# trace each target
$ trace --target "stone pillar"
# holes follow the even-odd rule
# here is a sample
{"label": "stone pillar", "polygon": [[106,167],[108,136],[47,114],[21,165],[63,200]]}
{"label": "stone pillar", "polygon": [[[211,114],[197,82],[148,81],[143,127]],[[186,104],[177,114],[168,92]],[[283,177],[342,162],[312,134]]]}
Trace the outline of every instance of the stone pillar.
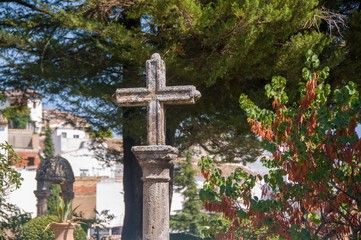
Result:
{"label": "stone pillar", "polygon": [[47,215],[47,200],[48,198],[51,194],[49,190],[38,190],[34,191],[34,193],[36,195],[37,201],[37,216],[40,216]]}
{"label": "stone pillar", "polygon": [[143,181],[143,240],[169,240],[169,193],[170,169],[173,165],[173,160],[177,159],[178,151],[175,147],[164,145],[150,145],[148,146],[136,146],[132,148],[132,150],[139,162],[142,169],[143,175],[142,179]]}

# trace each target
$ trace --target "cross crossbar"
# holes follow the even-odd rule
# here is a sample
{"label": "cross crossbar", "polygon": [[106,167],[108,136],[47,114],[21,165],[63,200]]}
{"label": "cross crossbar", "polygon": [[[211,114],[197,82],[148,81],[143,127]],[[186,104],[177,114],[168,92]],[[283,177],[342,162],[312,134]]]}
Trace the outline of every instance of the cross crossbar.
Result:
{"label": "cross crossbar", "polygon": [[165,64],[158,53],[152,55],[151,59],[146,61],[146,80],[146,88],[125,88],[117,89],[114,95],[114,101],[120,106],[126,107],[139,106],[147,106],[147,117],[148,145],[165,145],[165,111],[164,104],[171,104],[175,105],[184,104],[194,104],[201,96],[200,92],[193,86],[188,85],[186,86],[166,86],[165,68]]}

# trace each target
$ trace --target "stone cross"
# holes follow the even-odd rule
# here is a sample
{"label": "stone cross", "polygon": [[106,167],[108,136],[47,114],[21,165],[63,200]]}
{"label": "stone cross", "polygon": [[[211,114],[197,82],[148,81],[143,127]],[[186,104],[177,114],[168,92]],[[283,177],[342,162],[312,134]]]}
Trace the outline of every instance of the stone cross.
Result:
{"label": "stone cross", "polygon": [[121,106],[147,106],[147,116],[148,146],[133,146],[132,151],[138,160],[142,169],[143,191],[143,240],[169,240],[169,192],[170,170],[173,165],[173,160],[177,159],[178,149],[171,146],[165,145],[165,104],[192,104],[201,96],[200,92],[196,90],[194,86],[166,86],[165,69],[165,63],[156,52],[146,63],[146,88],[117,89],[114,95],[114,101]]}
{"label": "stone cross", "polygon": [[146,61],[146,88],[124,88],[116,90],[115,101],[119,106],[131,107],[132,106],[147,106],[147,126],[148,136],[147,134],[148,145],[165,145],[165,111],[164,104],[194,104],[197,99],[201,96],[200,92],[193,86],[166,86],[165,68],[165,64],[158,53],[152,55],[150,60]]}

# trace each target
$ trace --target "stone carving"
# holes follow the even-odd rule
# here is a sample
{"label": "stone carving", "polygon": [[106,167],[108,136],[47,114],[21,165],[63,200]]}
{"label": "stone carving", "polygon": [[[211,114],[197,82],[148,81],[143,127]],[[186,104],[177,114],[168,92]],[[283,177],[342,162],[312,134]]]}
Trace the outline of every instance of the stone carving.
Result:
{"label": "stone carving", "polygon": [[55,156],[57,157],[47,158],[41,162],[37,170],[36,176],[37,184],[37,189],[34,193],[38,199],[37,208],[37,214],[38,216],[47,214],[47,199],[50,195],[50,191],[49,188],[51,184],[59,184],[62,190],[61,195],[65,202],[74,199],[73,184],[75,180],[73,171],[69,163],[66,159],[59,156]]}
{"label": "stone carving", "polygon": [[146,88],[117,89],[113,99],[118,105],[127,107],[136,106],[147,106],[147,130],[148,134],[147,138],[148,142],[148,146],[136,146],[131,149],[137,158],[142,168],[143,176],[143,240],[169,240],[169,192],[170,170],[173,165],[173,160],[177,159],[178,150],[172,146],[165,145],[165,113],[164,104],[193,104],[201,95],[194,86],[166,86],[165,69],[165,63],[156,52],[146,63],[146,69],[147,77]]}
{"label": "stone carving", "polygon": [[166,86],[165,68],[165,64],[158,53],[152,55],[150,60],[146,61],[146,72],[147,76],[146,81],[146,88],[131,88],[117,89],[114,98],[115,102],[120,106],[128,107],[135,106],[147,106],[147,117],[148,145],[165,145],[165,113],[164,104],[194,104],[196,100],[200,98],[201,96],[200,92],[193,86]]}

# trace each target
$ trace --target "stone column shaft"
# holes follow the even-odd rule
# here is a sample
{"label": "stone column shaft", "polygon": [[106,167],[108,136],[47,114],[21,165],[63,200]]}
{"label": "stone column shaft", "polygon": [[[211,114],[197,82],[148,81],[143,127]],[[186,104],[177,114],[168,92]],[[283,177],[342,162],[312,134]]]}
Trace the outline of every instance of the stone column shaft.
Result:
{"label": "stone column shaft", "polygon": [[47,215],[47,200],[48,198],[51,194],[49,190],[36,190],[34,192],[37,198],[37,216],[40,216]]}
{"label": "stone column shaft", "polygon": [[173,165],[172,161],[176,159],[179,151],[173,147],[165,145],[152,145],[148,146],[136,146],[131,149],[137,158],[142,168],[143,174],[142,181],[143,179],[143,240],[169,240],[169,191],[170,169]]}

